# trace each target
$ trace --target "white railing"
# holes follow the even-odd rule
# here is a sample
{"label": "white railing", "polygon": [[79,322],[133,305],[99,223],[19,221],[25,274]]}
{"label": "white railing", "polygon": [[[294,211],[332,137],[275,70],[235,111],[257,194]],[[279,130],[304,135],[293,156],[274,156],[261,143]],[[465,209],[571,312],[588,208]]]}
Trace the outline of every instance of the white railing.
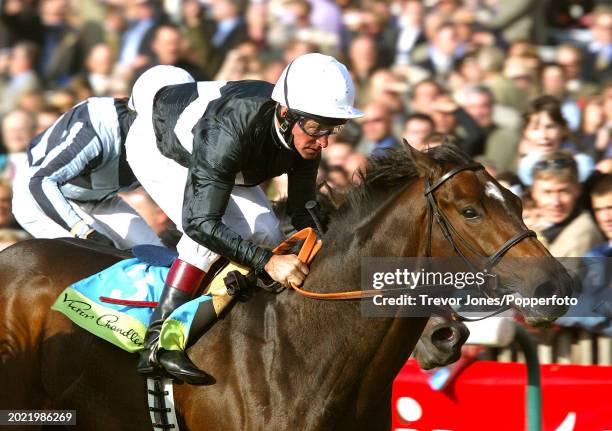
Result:
{"label": "white railing", "polygon": [[[554,363],[563,364],[590,365],[612,365],[612,337],[593,333],[583,330],[572,328],[555,327],[548,329],[538,329],[533,333],[534,339],[537,343],[537,351],[540,364],[550,364]],[[480,322],[472,322],[468,324],[471,334],[467,343],[491,346],[483,356],[487,359],[502,362],[524,362],[524,356],[518,346],[511,342],[513,338],[512,319],[503,317],[486,319]]]}

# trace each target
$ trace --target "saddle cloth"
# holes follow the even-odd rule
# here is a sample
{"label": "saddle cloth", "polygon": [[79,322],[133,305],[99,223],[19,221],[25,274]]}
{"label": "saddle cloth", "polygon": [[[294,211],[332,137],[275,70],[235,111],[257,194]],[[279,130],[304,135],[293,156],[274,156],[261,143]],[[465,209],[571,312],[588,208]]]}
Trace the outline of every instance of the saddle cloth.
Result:
{"label": "saddle cloth", "polygon": [[[67,287],[53,304],[52,309],[61,312],[82,328],[115,345],[129,352],[136,352],[142,349],[144,337],[153,309],[160,297],[169,268],[151,265],[136,258],[121,261],[102,271]],[[236,270],[243,274],[248,273],[248,268],[231,263],[221,270],[210,283],[205,295],[199,296],[177,308],[164,323],[160,339],[163,347],[168,350],[184,350],[192,323],[201,305],[207,301],[212,301],[217,317],[231,301],[223,281],[228,272]],[[107,298],[115,299],[117,303],[108,302]]]}
{"label": "saddle cloth", "polygon": [[[135,255],[141,257],[123,260],[100,272],[75,283],[66,288],[59,296],[51,308],[62,313],[83,329],[129,352],[137,352],[142,350],[145,333],[152,313],[161,295],[169,268],[165,265],[171,261],[162,250],[146,249],[135,250]],[[210,313],[212,307],[217,317],[234,300],[227,290],[224,279],[230,271],[237,271],[245,276],[249,272],[249,268],[230,262],[218,270],[202,296],[197,297],[174,310],[164,323],[160,336],[160,347],[169,350],[185,350],[188,344],[190,331],[198,313]],[[292,236],[272,251],[277,254],[286,253],[298,243],[303,243],[298,256],[304,263],[310,263],[320,248],[321,242],[311,228],[307,228]]]}

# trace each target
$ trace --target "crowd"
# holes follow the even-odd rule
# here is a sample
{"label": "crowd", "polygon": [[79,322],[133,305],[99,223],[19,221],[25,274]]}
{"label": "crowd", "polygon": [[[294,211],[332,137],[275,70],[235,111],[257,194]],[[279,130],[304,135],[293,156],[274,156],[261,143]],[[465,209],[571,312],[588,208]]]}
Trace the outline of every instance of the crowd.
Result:
{"label": "crowd", "polygon": [[[368,157],[408,144],[423,151],[438,145],[456,145],[485,165],[489,173],[523,199],[525,221],[557,257],[595,255],[612,257],[612,4],[606,1],[467,0],[58,0],[4,0],[0,7],[0,249],[27,237],[11,215],[12,181],[28,164],[25,151],[30,141],[76,104],[92,96],[128,97],[134,81],[153,65],[174,65],[187,70],[197,81],[258,79],[276,83],[285,65],[307,51],[331,54],[347,65],[357,87],[356,104],[366,115],[348,124],[340,134],[331,136],[329,147],[324,151],[320,175],[335,192],[344,193],[358,178],[353,172],[364,167]],[[169,219],[141,189],[121,195],[169,246],[179,239]],[[267,185],[268,196],[275,200],[286,196],[286,178],[277,177]]]}

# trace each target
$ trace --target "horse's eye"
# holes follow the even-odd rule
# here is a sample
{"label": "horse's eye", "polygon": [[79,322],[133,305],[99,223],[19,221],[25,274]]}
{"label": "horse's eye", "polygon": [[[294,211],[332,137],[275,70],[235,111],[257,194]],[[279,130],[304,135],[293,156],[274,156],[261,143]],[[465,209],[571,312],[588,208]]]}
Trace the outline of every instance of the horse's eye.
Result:
{"label": "horse's eye", "polygon": [[467,207],[461,210],[461,212],[462,216],[467,219],[473,219],[478,218],[479,215],[478,214],[476,210],[472,207]]}

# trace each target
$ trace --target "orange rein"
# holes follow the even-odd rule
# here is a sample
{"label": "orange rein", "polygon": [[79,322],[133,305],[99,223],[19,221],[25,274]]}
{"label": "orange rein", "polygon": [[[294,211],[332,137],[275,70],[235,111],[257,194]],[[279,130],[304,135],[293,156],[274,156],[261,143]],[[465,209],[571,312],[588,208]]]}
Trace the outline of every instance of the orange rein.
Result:
{"label": "orange rein", "polygon": [[[322,246],[322,241],[317,238],[316,232],[312,228],[308,227],[298,232],[277,246],[273,251],[276,254],[281,254],[295,242],[301,240],[305,240],[298,255],[298,259],[302,262],[308,265],[310,264]],[[307,291],[295,285],[291,284],[291,288],[303,296],[311,299],[332,300],[338,300],[359,299],[379,295],[384,292],[377,290],[366,290],[326,293],[322,293]]]}

